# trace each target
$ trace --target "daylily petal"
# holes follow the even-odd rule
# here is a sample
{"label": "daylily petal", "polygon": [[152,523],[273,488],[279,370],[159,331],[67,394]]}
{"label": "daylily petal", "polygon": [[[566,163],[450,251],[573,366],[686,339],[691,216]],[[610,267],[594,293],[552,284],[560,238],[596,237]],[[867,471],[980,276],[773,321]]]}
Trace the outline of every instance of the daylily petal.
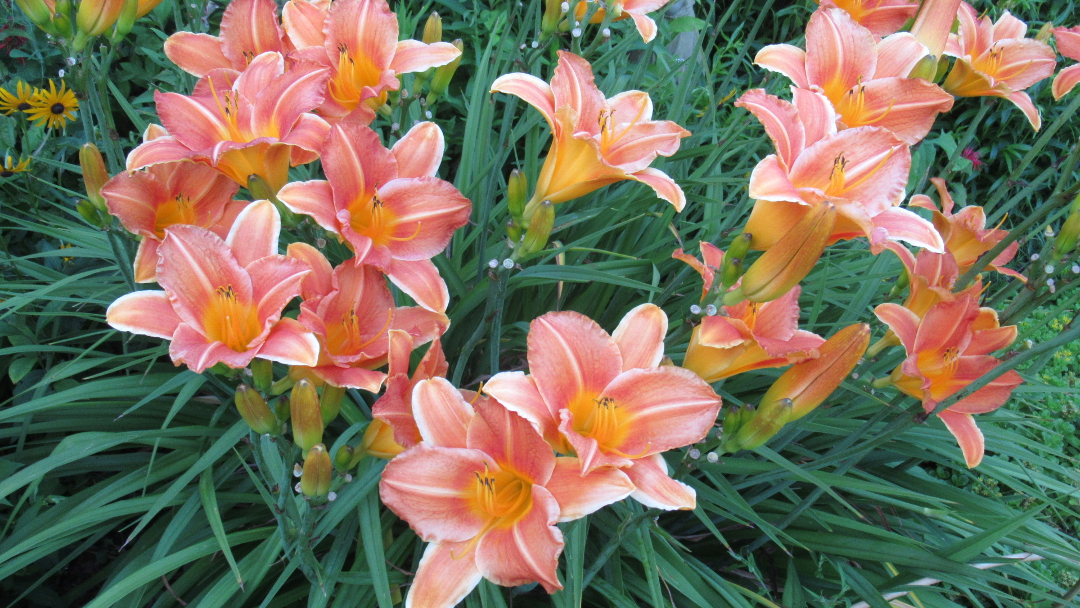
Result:
{"label": "daylily petal", "polygon": [[923,139],[932,127],[938,113],[950,111],[955,99],[936,85],[921,79],[897,78],[876,78],[845,94],[837,105],[837,109],[847,127],[871,125],[887,129],[903,142],[913,145]]}
{"label": "daylily petal", "polygon": [[[165,93],[156,90],[154,96],[157,110],[166,129],[178,141],[192,150],[203,150],[211,148],[220,141],[231,139],[230,131],[213,99],[186,96],[176,93]],[[164,138],[152,140],[159,145]],[[139,147],[150,146],[148,142]]]}
{"label": "daylily petal", "polygon": [[[671,121],[640,121],[629,125],[619,122],[614,128],[613,142],[608,145],[603,155],[606,163],[631,173],[643,170],[658,156],[670,156],[678,151],[681,139],[690,135],[690,132]],[[610,120],[619,120],[615,116]]]}
{"label": "daylily petal", "polygon": [[545,485],[559,503],[560,509],[559,522],[572,521],[586,516],[608,505],[619,501],[630,495],[636,488],[622,468],[599,468],[586,475],[581,475],[581,464],[577,457],[558,457],[551,477]]}
{"label": "daylily petal", "polygon": [[380,484],[381,501],[408,523],[425,541],[458,542],[471,540],[480,533],[489,518],[473,506],[477,473],[497,465],[487,456],[478,450],[436,447],[421,443],[405,451],[389,462],[383,472]]}
{"label": "daylily petal", "polygon": [[785,44],[774,44],[763,47],[754,58],[754,63],[768,70],[781,73],[789,78],[799,88],[809,88],[810,84],[806,75],[806,52],[796,46]]}
{"label": "daylily petal", "polygon": [[236,0],[227,6],[220,25],[223,54],[237,67],[246,65],[248,58],[257,56],[268,51],[283,51],[281,43],[282,32],[278,23],[276,3],[271,0]]}
{"label": "daylily petal", "polygon": [[877,61],[876,39],[868,30],[860,26],[842,9],[818,9],[811,17],[806,29],[806,72],[808,84],[820,86],[828,98],[835,101],[862,81],[867,81],[874,77]]}
{"label": "daylily petal", "polygon": [[390,149],[397,162],[399,178],[435,176],[442,159],[445,146],[443,132],[434,122],[425,121],[417,124],[412,128]]}
{"label": "daylily petal", "polygon": [[120,297],[111,304],[106,313],[106,320],[113,328],[132,333],[171,340],[182,321],[173,308],[165,291],[136,291]]}
{"label": "daylily petal", "polygon": [[156,269],[158,261],[158,248],[161,242],[154,239],[145,238],[139,243],[134,262],[134,280],[138,283],[156,282]]}
{"label": "daylily petal", "polygon": [[654,20],[643,14],[627,11],[627,13],[633,21],[639,33],[642,37],[645,43],[651,42],[655,37],[657,33],[657,26]]}
{"label": "daylily petal", "polygon": [[290,243],[287,249],[287,257],[304,262],[312,271],[303,278],[301,295],[304,300],[310,300],[327,295],[333,290],[332,275],[333,269],[329,262],[319,250],[309,244],[301,242]]}
{"label": "daylily petal", "polygon": [[898,207],[892,207],[876,215],[872,219],[874,226],[884,228],[888,233],[888,238],[892,240],[901,240],[918,247],[922,247],[937,254],[945,251],[945,244],[934,225],[912,211]]}
{"label": "daylily petal", "polygon": [[1006,402],[1015,388],[1024,382],[1022,378],[1017,372],[1010,370],[987,385],[962,399],[944,411],[969,414],[986,413],[998,409]]}
{"label": "daylily petal", "polygon": [[183,70],[197,77],[204,77],[212,70],[220,68],[234,68],[233,63],[222,53],[222,39],[206,34],[181,31],[170,36],[164,43],[164,52],[169,59]]}
{"label": "daylily petal", "polygon": [[984,436],[977,426],[973,417],[969,414],[956,413],[946,410],[939,413],[939,417],[956,439],[963,453],[968,468],[973,468],[979,465],[983,458],[985,450]]}
{"label": "daylily petal", "polygon": [[329,182],[324,180],[312,180],[304,182],[293,182],[285,185],[276,196],[284,205],[294,212],[312,217],[319,226],[332,232],[339,234],[340,230],[334,205],[334,192]]}
{"label": "daylily petal", "polygon": [[529,421],[506,408],[493,399],[477,399],[475,407],[478,418],[473,420],[468,429],[468,447],[480,450],[492,457],[499,465],[502,470],[511,472],[530,483],[544,485],[548,482],[555,466],[555,458],[550,447],[543,439]]}
{"label": "daylily petal", "polygon": [[635,368],[649,369],[657,367],[664,357],[664,340],[668,327],[668,319],[663,310],[652,304],[642,304],[632,310],[625,315],[612,335],[612,337],[618,346],[623,360],[623,371]]}
{"label": "daylily petal", "polygon": [[928,49],[916,40],[914,36],[908,32],[892,34],[880,41],[877,45],[877,62],[874,79],[893,77],[907,78],[911,71],[922,58],[928,55]]}
{"label": "daylily petal", "polygon": [[[749,196],[758,201],[779,201],[802,202],[802,195],[795,186],[776,155],[769,155],[760,161],[752,171],[749,183]],[[748,230],[758,239],[758,231],[752,231]]]}
{"label": "daylily petal", "polygon": [[550,407],[541,396],[532,377],[522,372],[500,372],[483,384],[483,392],[495,399],[505,407],[523,417],[535,426],[549,444],[558,447],[562,442],[558,428],[558,411]]}
{"label": "daylily petal", "polygon": [[[359,367],[340,367],[327,365],[310,368],[312,373],[322,380],[334,386],[360,389],[375,393],[379,392],[386,378],[384,373]],[[396,428],[395,430],[395,440],[397,440]],[[411,447],[414,443],[403,447]]]}
{"label": "daylily petal", "polygon": [[160,259],[157,271],[158,282],[170,295],[170,300],[178,315],[188,324],[201,329],[204,325],[203,314],[208,303],[215,299],[218,287],[231,286],[237,302],[252,302],[253,292],[249,275],[236,261],[225,242],[208,230],[192,226],[173,226],[167,230],[166,236],[159,249]]}
{"label": "daylily petal", "polygon": [[1041,114],[1038,108],[1034,104],[1030,97],[1026,92],[1020,91],[1014,91],[1005,97],[1021,110],[1035,131],[1038,131],[1041,127]]}
{"label": "daylily petal", "polygon": [[[471,212],[471,202],[466,198],[450,183],[435,177],[420,177],[393,180],[379,188],[379,196],[384,206],[393,216],[393,226],[383,238],[393,239],[384,244],[394,258],[412,261],[429,259],[444,249],[449,242],[454,231],[467,223]],[[373,237],[376,243],[382,245],[379,238]]]}
{"label": "daylily petal", "polygon": [[186,364],[194,373],[200,373],[220,362],[235,369],[245,368],[257,355],[257,349],[250,349],[244,352],[234,351],[223,343],[217,341],[211,342],[201,333],[191,326],[182,322],[173,336],[169,346],[170,356],[175,365]]}
{"label": "daylily petal", "polygon": [[483,536],[476,547],[476,566],[484,577],[499,585],[514,586],[539,581],[550,594],[562,588],[557,576],[558,559],[564,544],[561,531],[553,525],[558,521],[559,506],[554,497],[542,486],[534,484],[531,488],[532,496],[532,507],[524,517],[508,528],[495,527]]}
{"label": "daylily petal", "polygon": [[269,200],[261,200],[253,203],[244,208],[235,221],[226,241],[240,265],[245,266],[258,259],[278,253],[278,241],[281,225],[279,212]]}
{"label": "daylily petal", "polygon": [[767,94],[763,89],[753,89],[745,93],[736,101],[735,106],[747,109],[761,122],[773,144],[783,165],[789,167],[805,146],[805,132],[799,110],[792,104],[775,96]]}
{"label": "daylily petal", "polygon": [[501,92],[515,95],[528,103],[541,112],[553,132],[555,128],[555,104],[553,94],[548,83],[532,75],[521,73],[512,73],[503,75],[496,79],[491,86],[491,92]]}
{"label": "daylily petal", "polygon": [[193,150],[181,143],[173,136],[164,136],[142,143],[129,153],[126,160],[126,169],[130,171],[161,163],[187,160],[196,154]]}
{"label": "daylily petal", "polygon": [[592,134],[598,133],[600,112],[604,109],[605,98],[596,86],[591,66],[585,59],[565,51],[558,51],[558,62],[551,83],[551,89],[556,109],[565,106],[575,109],[578,119],[574,131],[585,131]]}
{"label": "daylily petal", "polygon": [[319,343],[315,336],[296,320],[287,317],[281,319],[274,325],[266,339],[258,350],[258,357],[287,365],[306,366],[314,366],[318,362],[319,354]]}
{"label": "daylily petal", "polygon": [[282,139],[282,143],[289,144],[291,148],[290,165],[295,166],[306,164],[317,159],[329,134],[330,126],[323,118],[310,113],[304,113],[299,116],[286,136]]}
{"label": "daylily petal", "polygon": [[395,53],[389,67],[397,74],[425,71],[430,68],[447,64],[461,55],[461,51],[451,44],[444,42],[437,42],[429,44],[414,40],[405,40],[397,42]]}
{"label": "daylily petal", "polygon": [[324,26],[326,18],[326,11],[314,3],[303,0],[291,0],[285,4],[282,12],[282,24],[289,40],[295,49],[304,49],[310,47],[322,47],[325,42]]}
{"label": "daylily petal", "polygon": [[[450,323],[450,319],[443,313],[428,310],[422,307],[398,307],[394,312],[391,330],[400,330],[408,333],[414,339],[416,346],[435,340],[445,332]],[[428,376],[439,375],[445,375],[445,358],[441,361],[443,368],[441,372],[436,373],[422,372]]]}
{"label": "daylily petal", "polygon": [[654,454],[648,457],[637,460],[625,472],[636,488],[630,496],[647,507],[668,510],[693,510],[696,506],[696,491],[689,486],[673,479],[669,476],[667,464],[661,454]]}
{"label": "daylily petal", "polygon": [[245,268],[250,277],[252,288],[252,300],[257,304],[257,313],[259,321],[265,323],[268,319],[272,322],[277,320],[287,303],[300,294],[303,277],[309,272],[308,266],[300,261],[275,254],[257,259]]}
{"label": "daylily petal", "polygon": [[396,160],[390,150],[383,147],[377,134],[369,128],[352,122],[342,122],[332,128],[323,152],[322,160],[326,177],[333,186],[334,200],[338,210],[346,208],[355,201],[369,198],[375,194],[376,187],[381,187],[397,177]]}
{"label": "daylily petal", "polygon": [[462,602],[481,580],[482,576],[475,563],[475,553],[468,542],[452,543],[443,543],[433,542],[427,546],[406,597],[405,608],[451,608]]}
{"label": "daylily petal", "polygon": [[895,333],[909,353],[914,351],[914,346],[920,320],[915,313],[900,305],[891,303],[885,303],[875,307],[875,315]]}
{"label": "daylily petal", "polygon": [[434,263],[427,259],[414,261],[409,261],[394,259],[386,270],[386,274],[391,281],[414,300],[423,307],[434,312],[445,312],[449,302],[449,293],[446,285]]}
{"label": "daylily petal", "polygon": [[677,212],[682,211],[686,202],[685,195],[679,185],[665,173],[653,167],[649,167],[627,176],[628,178],[645,184],[652,188],[658,197],[672,204]]}
{"label": "daylily petal", "polygon": [[413,388],[411,399],[413,417],[424,441],[435,447],[456,448],[476,447],[469,445],[467,439],[471,421],[474,415],[473,407],[464,401],[460,392],[444,378],[434,378],[419,381]]}
{"label": "daylily petal", "polygon": [[791,89],[794,105],[797,109],[799,118],[805,131],[805,147],[817,142],[830,135],[837,133],[837,121],[838,117],[831,101],[822,94],[816,91],[792,87]]}
{"label": "daylily petal", "polygon": [[575,312],[554,312],[532,320],[527,340],[529,368],[539,393],[553,411],[567,407],[578,398],[591,399],[599,395],[610,382],[623,371],[622,358],[617,344],[594,320]]}

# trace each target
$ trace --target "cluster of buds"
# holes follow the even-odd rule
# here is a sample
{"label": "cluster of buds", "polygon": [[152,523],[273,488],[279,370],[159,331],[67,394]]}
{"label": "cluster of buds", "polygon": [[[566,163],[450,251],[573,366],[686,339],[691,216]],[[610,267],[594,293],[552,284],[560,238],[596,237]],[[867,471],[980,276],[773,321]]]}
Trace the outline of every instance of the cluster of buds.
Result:
{"label": "cluster of buds", "polygon": [[114,43],[123,39],[130,31],[135,21],[153,10],[162,0],[80,0],[75,7],[71,0],[15,0],[29,19],[49,34],[71,41],[71,48],[75,51],[80,51],[85,48],[88,42],[99,35],[107,34]]}

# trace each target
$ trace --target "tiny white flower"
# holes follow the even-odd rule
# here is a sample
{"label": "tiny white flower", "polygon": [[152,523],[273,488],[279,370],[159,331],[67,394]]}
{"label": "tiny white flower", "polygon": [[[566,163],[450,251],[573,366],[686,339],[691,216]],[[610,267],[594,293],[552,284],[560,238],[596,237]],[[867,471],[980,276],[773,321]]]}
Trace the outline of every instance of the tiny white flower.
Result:
{"label": "tiny white flower", "polygon": [[534,49],[539,47],[539,42],[535,40],[531,42],[531,47],[534,48]]}
{"label": "tiny white flower", "polygon": [[717,463],[719,459],[719,455],[715,452],[709,452],[706,457],[709,463]]}
{"label": "tiny white flower", "polygon": [[498,267],[500,262],[496,259],[491,259],[488,263],[489,268],[494,269]]}
{"label": "tiny white flower", "polygon": [[563,13],[568,13],[570,8],[570,6],[568,2],[565,1],[561,3],[560,8]]}
{"label": "tiny white flower", "polygon": [[602,35],[606,38],[610,38],[611,36],[611,32],[610,28],[604,28],[602,31]]}
{"label": "tiny white flower", "polygon": [[502,264],[504,268],[508,269],[512,269],[514,266],[514,262],[511,258],[507,258],[503,260]]}
{"label": "tiny white flower", "polygon": [[337,493],[333,492],[329,492],[327,496],[327,500],[330,502],[334,502],[337,498]]}
{"label": "tiny white flower", "polygon": [[717,314],[717,310],[716,305],[710,304],[705,307],[705,312],[707,316],[713,316]]}
{"label": "tiny white flower", "polygon": [[393,131],[399,131],[400,129],[400,124],[396,122],[391,124],[391,130]]}
{"label": "tiny white flower", "polygon": [[700,458],[701,454],[700,450],[696,448],[691,448],[688,452],[689,458],[696,460]]}
{"label": "tiny white flower", "polygon": [[701,314],[702,310],[700,306],[696,304],[694,304],[690,306],[690,313],[696,315]]}
{"label": "tiny white flower", "polygon": [[62,78],[65,76],[66,72],[64,69],[59,69],[58,74],[59,77]]}
{"label": "tiny white flower", "polygon": [[581,28],[579,28],[575,27],[572,31],[571,33],[574,38],[578,38],[582,35],[582,31]]}
{"label": "tiny white flower", "polygon": [[1049,264],[1047,265],[1046,265],[1045,269],[1048,274],[1052,274],[1055,270],[1055,266]]}
{"label": "tiny white flower", "polygon": [[425,117],[429,119],[431,119],[433,116],[432,112],[430,110],[426,110],[428,111],[425,111]]}
{"label": "tiny white flower", "polygon": [[1040,255],[1038,253],[1030,255],[1030,260],[1033,261],[1037,261],[1040,257]]}

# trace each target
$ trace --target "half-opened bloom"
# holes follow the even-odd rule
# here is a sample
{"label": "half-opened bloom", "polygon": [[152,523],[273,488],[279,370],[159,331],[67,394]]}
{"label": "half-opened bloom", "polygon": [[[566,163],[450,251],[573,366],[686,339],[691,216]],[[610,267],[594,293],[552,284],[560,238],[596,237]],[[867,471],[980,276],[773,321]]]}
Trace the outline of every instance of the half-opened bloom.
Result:
{"label": "half-opened bloom", "polygon": [[448,364],[439,339],[434,339],[410,377],[409,373],[410,359],[416,344],[411,335],[401,330],[391,330],[388,357],[388,375],[385,391],[372,406],[372,415],[392,428],[394,441],[405,449],[423,441],[413,416],[411,398],[413,389],[420,381],[445,376],[448,370]]}
{"label": "half-opened bloom", "polygon": [[564,51],[559,51],[559,59],[550,85],[534,76],[522,73],[507,74],[496,79],[491,90],[516,95],[540,111],[553,133],[553,140],[531,199],[524,214],[528,219],[543,200],[559,203],[583,196],[613,182],[625,180],[639,181],[654,189],[657,195],[681,210],[685,204],[685,197],[680,187],[666,174],[649,166],[657,156],[670,156],[679,149],[680,139],[691,134],[673,122],[652,120],[652,103],[648,94],[640,91],[627,91],[608,98],[597,88],[590,63],[582,58]]}
{"label": "half-opened bloom", "polygon": [[105,318],[115,329],[171,340],[170,354],[175,365],[184,363],[198,374],[219,362],[234,368],[244,368],[256,357],[292,365],[314,365],[318,357],[318,340],[299,323],[280,314],[287,303],[300,293],[300,281],[309,270],[303,263],[277,254],[280,217],[270,201],[257,201],[241,211],[225,240],[208,230],[195,226],[179,225],[168,228],[159,249],[157,280],[165,291],[137,291],[121,297],[109,307]]}
{"label": "half-opened bloom", "polygon": [[277,6],[273,0],[235,0],[227,4],[220,26],[220,36],[182,31],[174,34],[165,41],[164,50],[169,59],[182,69],[198,77],[204,77],[214,69],[227,68],[242,72],[254,58],[266,52],[283,52],[288,50],[282,43],[283,33],[278,21]]}
{"label": "half-opened bloom", "polygon": [[[932,412],[940,401],[956,393],[997,366],[1000,361],[989,354],[1011,344],[1016,338],[1016,326],[1000,327],[996,312],[988,308],[978,308],[978,293],[969,292],[955,300],[934,305],[921,320],[914,312],[895,304],[881,304],[874,312],[898,337],[908,353],[907,359],[893,372],[893,384],[904,393],[921,399],[927,412]],[[1010,371],[941,412],[939,416],[958,441],[969,467],[978,466],[984,451],[984,437],[974,422],[973,415],[993,411],[1005,403],[1014,388],[1024,381],[1015,371]]]}
{"label": "half-opened bloom", "polygon": [[275,192],[287,181],[289,167],[311,162],[317,158],[330,126],[310,111],[322,103],[328,70],[297,67],[285,70],[284,56],[275,52],[266,52],[254,58],[242,74],[228,69],[214,70],[200,81],[193,96],[155,92],[156,108],[169,135],[146,141],[130,153],[127,160],[129,170],[163,162],[191,159],[211,165],[238,183],[246,186],[251,175],[262,177]]}
{"label": "half-opened bloom", "polygon": [[455,230],[467,223],[472,204],[450,183],[435,177],[443,152],[443,132],[432,122],[419,123],[389,150],[383,147],[374,131],[350,120],[333,126],[323,154],[322,163],[327,179],[290,183],[280,190],[278,198],[293,211],[310,216],[322,227],[336,234],[354,250],[357,263],[370,264],[385,272],[394,283],[425,308],[438,312],[445,311],[449,297],[445,284],[430,259],[445,248]]}
{"label": "half-opened bloom", "polygon": [[449,323],[445,315],[414,307],[396,307],[384,276],[377,268],[349,260],[334,269],[316,249],[304,243],[295,243],[289,246],[289,257],[305,261],[313,270],[302,289],[304,298],[298,320],[320,340],[319,362],[309,370],[317,378],[334,386],[359,388],[377,393],[387,375],[373,370],[387,363],[391,330],[402,330],[422,343],[432,340],[444,332]]}
{"label": "half-opened bloom", "polygon": [[906,143],[915,144],[928,133],[938,113],[951,110],[954,98],[936,85],[924,79],[907,77],[911,70],[926,54],[926,49],[908,33],[894,34],[879,41],[871,31],[860,25],[844,10],[822,8],[812,15],[806,30],[806,52],[794,46],[783,44],[766,46],[756,55],[755,64],[784,74],[799,88],[816,90],[824,94],[834,105],[841,127],[874,126],[884,128]]}
{"label": "half-opened bloom", "polygon": [[232,199],[239,187],[231,180],[209,166],[189,161],[153,165],[144,171],[122,172],[103,185],[101,192],[110,213],[118,217],[127,230],[142,237],[134,261],[135,282],[151,282],[155,280],[158,261],[158,248],[165,236],[165,229],[175,225],[193,225],[208,229],[222,238],[226,238],[235,218],[248,203]]}
{"label": "half-opened bloom", "polygon": [[871,250],[878,254],[889,240],[901,240],[935,251],[943,251],[944,243],[932,224],[911,211],[898,207],[904,193],[911,161],[909,147],[884,128],[863,126],[836,132],[834,112],[825,97],[808,90],[795,88],[793,104],[758,89],[747,91],[736,104],[747,109],[762,122],[777,152],[758,163],[750,177],[749,194],[756,202],[744,231],[752,234],[752,248],[768,250],[808,214],[812,206],[828,203],[836,207],[836,218],[828,243],[864,236],[870,240]]}
{"label": "half-opened bloom", "polygon": [[1041,117],[1038,109],[1023,90],[1053,74],[1056,63],[1056,54],[1045,42],[1026,38],[1027,25],[1006,11],[995,23],[986,15],[980,19],[972,5],[962,1],[958,15],[960,26],[957,34],[951,35],[944,54],[958,58],[943,84],[944,89],[952,94],[963,97],[997,96],[1007,99],[1022,111],[1034,129],[1038,130],[1041,125]]}
{"label": "half-opened bloom", "polygon": [[644,304],[627,313],[612,336],[589,318],[574,312],[552,312],[532,321],[528,338],[529,376],[521,372],[503,372],[490,379],[483,391],[536,425],[546,439],[559,453],[578,455],[583,474],[608,466],[623,468],[637,488],[632,496],[647,506],[669,509],[693,509],[696,501],[693,489],[669,477],[661,452],[702,440],[714,423],[722,401],[707,384],[687,369],[660,365],[668,318],[656,305]]}
{"label": "half-opened bloom", "polygon": [[564,539],[555,523],[580,517],[627,496],[633,487],[621,471],[610,469],[582,477],[574,458],[558,459],[529,422],[490,399],[480,397],[473,406],[444,378],[420,381],[413,391],[413,409],[423,442],[397,456],[385,468],[379,490],[383,502],[411,526],[428,543],[405,605],[428,608],[450,608],[462,600],[483,577],[504,587],[539,582],[550,593],[562,588],[556,570]]}
{"label": "half-opened bloom", "polygon": [[915,0],[817,0],[822,7],[829,8],[840,8],[849,14],[853,20],[876,36],[887,36],[896,32],[906,23],[908,19],[913,18],[919,7],[919,2]]}
{"label": "half-opened bloom", "polygon": [[[671,0],[613,0],[604,3],[592,15],[589,23],[601,23],[605,19],[607,10],[610,8],[616,16],[614,20],[632,19],[638,32],[646,43],[652,42],[657,33],[657,26],[655,21],[646,14],[659,10]],[[587,3],[591,3],[594,0],[585,0],[576,4],[576,14],[578,19],[583,18],[588,9]],[[603,5],[607,5],[606,9]]]}
{"label": "half-opened bloom", "polygon": [[[1054,28],[1054,37],[1056,41],[1058,52],[1069,59],[1080,61],[1080,25],[1068,28],[1062,27]],[[1055,77],[1052,88],[1055,99],[1060,99],[1072,90],[1080,80],[1080,64],[1075,64],[1062,69]]]}
{"label": "half-opened bloom", "polygon": [[[798,329],[800,287],[796,286],[781,298],[763,304],[743,302],[734,306],[721,306],[722,313],[703,317],[700,324],[693,331],[683,365],[710,383],[736,374],[755,369],[784,366],[814,358],[824,339],[813,333]],[[705,284],[705,294],[711,288],[713,276],[722,263],[724,253],[708,243],[701,242],[704,264],[679,249],[671,255],[689,264],[701,273]]]}
{"label": "half-opened bloom", "polygon": [[[953,213],[955,203],[949,192],[945,181],[940,178],[930,178],[937,190],[941,201],[940,211],[928,196],[922,195],[914,195],[909,202],[909,206],[926,208],[933,212],[933,223],[945,241],[947,251],[952,254],[960,273],[967,272],[977,261],[979,257],[994,247],[1008,235],[1009,231],[997,228],[986,228],[986,219],[985,211],[981,206],[969,205]],[[1026,281],[1025,277],[1014,270],[1004,267],[1016,254],[1019,248],[1019,243],[1013,242],[988,264],[988,269]]]}

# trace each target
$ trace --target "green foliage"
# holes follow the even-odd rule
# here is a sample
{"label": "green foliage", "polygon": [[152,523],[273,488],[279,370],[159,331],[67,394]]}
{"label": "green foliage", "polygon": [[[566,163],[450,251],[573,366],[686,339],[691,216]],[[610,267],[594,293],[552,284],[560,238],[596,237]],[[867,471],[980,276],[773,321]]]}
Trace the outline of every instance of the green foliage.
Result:
{"label": "green foliage", "polygon": [[[74,210],[83,194],[76,153],[83,141],[97,142],[114,174],[154,117],[153,90],[188,91],[195,80],[167,61],[160,45],[172,31],[216,32],[222,9],[213,2],[165,0],[119,44],[94,47],[70,67],[58,48],[7,3],[0,3],[1,40],[24,39],[0,67],[0,85],[24,79],[38,86],[65,68],[81,96],[78,121],[51,135],[16,117],[0,117],[0,149],[32,158],[32,170],[0,181],[0,595],[8,606],[392,606],[399,602],[423,551],[418,537],[377,501],[382,462],[365,458],[329,504],[304,501],[292,490],[298,451],[249,432],[231,403],[236,379],[176,369],[162,340],[122,334],[103,323],[110,302],[135,289],[130,270],[136,242],[115,223],[104,231],[89,226]],[[1077,289],[1049,293],[996,277],[986,297],[1036,343],[1021,370],[1028,381],[1004,409],[980,417],[990,454],[976,471],[966,469],[955,442],[936,417],[918,425],[914,400],[871,388],[870,380],[887,376],[902,358],[894,349],[864,362],[822,408],[786,428],[759,451],[716,456],[716,435],[668,459],[674,474],[697,490],[697,510],[662,514],[629,500],[562,527],[567,541],[559,577],[566,589],[550,598],[534,585],[507,589],[483,582],[465,606],[694,606],[705,607],[886,605],[881,594],[914,590],[919,606],[1050,606],[1066,594],[1078,568],[1077,343],[1039,349],[1074,326]],[[637,88],[651,93],[656,117],[676,121],[694,132],[674,157],[654,163],[681,183],[690,203],[680,215],[640,184],[623,182],[559,207],[550,248],[518,270],[490,273],[488,261],[505,257],[506,177],[516,167],[535,181],[550,136],[542,119],[517,99],[487,92],[496,76],[518,70],[549,78],[554,46],[535,47],[543,2],[397,2],[403,36],[419,37],[424,15],[434,8],[443,15],[444,37],[465,40],[465,58],[446,95],[431,106],[394,94],[392,119],[376,123],[389,144],[429,111],[448,139],[441,173],[474,202],[472,221],[435,261],[450,288],[452,326],[444,338],[453,384],[471,388],[498,371],[523,367],[528,321],[550,310],[579,310],[611,330],[626,311],[645,300],[663,306],[672,320],[667,353],[680,362],[691,331],[689,309],[701,291],[698,276],[669,255],[677,246],[696,252],[699,239],[725,246],[749,213],[746,178],[770,146],[757,122],[732,104],[741,92],[762,83],[776,93],[788,84],[751,65],[754,54],[765,43],[798,41],[813,5],[780,1],[697,3],[695,16],[662,23],[658,40],[646,48],[626,20],[614,24],[609,42],[593,27],[578,39],[562,34],[554,44],[589,54],[603,92]],[[917,149],[914,192],[926,191],[925,178],[949,173],[958,204],[986,204],[991,222],[1016,227],[1060,191],[1076,187],[1077,93],[1055,106],[1045,82],[1031,91],[1044,112],[1044,134],[1034,136],[1018,111],[1001,100],[963,99],[939,124],[944,130]],[[872,306],[885,301],[901,266],[893,256],[869,256],[865,243],[851,241],[830,248],[802,287],[802,325],[823,335],[872,316]],[[325,432],[330,454],[364,434],[374,395],[349,390],[341,415]],[[779,372],[768,370],[739,376],[716,386],[728,405],[755,402]],[[1043,20],[1068,21],[1073,3],[1016,2],[1012,9],[1037,28]],[[1062,218],[1054,209],[1027,227],[1018,261],[1047,250],[1043,227]],[[701,50],[681,60],[665,48],[675,35],[696,35]],[[1031,552],[1052,566],[1012,565],[983,569],[975,566]],[[981,169],[959,155],[967,146],[983,154]],[[285,240],[319,236],[307,221]],[[315,169],[301,166],[292,177],[305,180]],[[927,576],[941,584],[909,586]]]}

